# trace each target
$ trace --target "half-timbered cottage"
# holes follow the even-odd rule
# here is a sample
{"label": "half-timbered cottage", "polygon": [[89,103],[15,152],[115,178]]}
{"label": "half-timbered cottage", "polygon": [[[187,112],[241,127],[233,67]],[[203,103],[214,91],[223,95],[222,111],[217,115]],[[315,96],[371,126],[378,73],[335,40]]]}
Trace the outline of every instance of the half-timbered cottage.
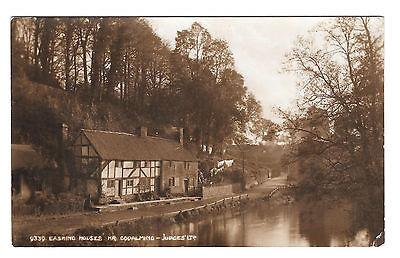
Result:
{"label": "half-timbered cottage", "polygon": [[198,161],[194,155],[183,147],[183,130],[180,130],[180,142],[176,141],[147,135],[146,127],[141,127],[139,135],[125,133],[83,129],[73,145],[74,150],[75,164],[78,172],[85,180],[85,191],[101,204],[117,199],[121,199],[126,201],[138,199],[148,198],[154,195],[163,195],[167,192],[186,195],[194,192],[198,184]]}

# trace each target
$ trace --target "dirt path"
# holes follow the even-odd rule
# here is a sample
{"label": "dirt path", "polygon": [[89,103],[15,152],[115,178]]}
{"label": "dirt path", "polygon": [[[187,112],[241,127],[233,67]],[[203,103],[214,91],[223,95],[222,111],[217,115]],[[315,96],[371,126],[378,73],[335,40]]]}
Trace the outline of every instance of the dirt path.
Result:
{"label": "dirt path", "polygon": [[286,178],[280,177],[276,178],[274,178],[267,181],[260,185],[254,187],[246,191],[250,198],[258,198],[270,193],[271,191],[277,187],[282,186],[287,184],[287,182]]}
{"label": "dirt path", "polygon": [[[75,214],[68,216],[43,217],[27,219],[21,218],[13,218],[12,224],[14,236],[23,234],[27,236],[35,234],[36,235],[42,234],[47,232],[64,233],[71,233],[78,229],[90,226],[99,227],[107,224],[116,223],[122,221],[138,219],[142,217],[149,217],[181,210],[193,208],[209,204],[224,198],[233,196],[235,195],[230,195],[195,201],[191,201],[180,203],[143,208],[136,210],[125,210],[103,213],[91,213]],[[252,199],[264,196],[273,190],[277,186],[285,184],[285,180],[281,178],[276,178],[266,182],[245,192]]]}

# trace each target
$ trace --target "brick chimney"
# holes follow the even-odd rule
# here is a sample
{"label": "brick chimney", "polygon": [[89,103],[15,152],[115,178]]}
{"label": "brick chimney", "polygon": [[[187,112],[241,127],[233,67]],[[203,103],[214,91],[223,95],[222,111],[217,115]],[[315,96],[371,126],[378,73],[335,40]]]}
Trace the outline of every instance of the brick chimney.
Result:
{"label": "brick chimney", "polygon": [[141,126],[140,125],[139,132],[139,136],[142,137],[147,137],[147,127]]}

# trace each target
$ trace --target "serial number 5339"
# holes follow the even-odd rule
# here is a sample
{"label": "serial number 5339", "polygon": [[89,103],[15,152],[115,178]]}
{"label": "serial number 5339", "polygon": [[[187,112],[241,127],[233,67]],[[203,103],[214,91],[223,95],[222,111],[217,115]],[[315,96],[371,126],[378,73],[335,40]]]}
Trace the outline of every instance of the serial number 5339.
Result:
{"label": "serial number 5339", "polygon": [[32,242],[42,242],[46,240],[46,237],[44,236],[38,236],[34,235],[29,237],[31,243]]}

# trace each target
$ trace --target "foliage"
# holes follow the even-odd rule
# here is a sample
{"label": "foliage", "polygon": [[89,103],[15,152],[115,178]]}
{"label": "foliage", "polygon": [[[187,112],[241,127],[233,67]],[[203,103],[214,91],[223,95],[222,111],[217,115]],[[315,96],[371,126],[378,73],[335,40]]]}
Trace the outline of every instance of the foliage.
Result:
{"label": "foliage", "polygon": [[[193,142],[200,148],[215,153],[221,152],[223,144],[248,138],[248,132],[254,133],[259,131],[256,125],[261,119],[261,105],[244,85],[243,77],[234,68],[234,59],[227,42],[213,37],[207,30],[198,23],[194,23],[190,28],[177,32],[175,48],[171,48],[157,36],[147,21],[141,18],[93,17],[62,18],[58,17],[46,18],[32,18],[26,17],[12,19],[12,59],[13,79],[22,78],[64,90],[71,100],[77,98],[84,108],[83,120],[99,116],[94,112],[101,112],[104,119],[111,123],[114,115],[109,109],[118,109],[138,125],[156,126],[173,125],[185,128],[186,142]],[[92,126],[104,130],[109,126],[102,122]],[[46,112],[53,113],[49,110],[38,109],[35,118]],[[82,128],[82,124],[71,124],[72,130]],[[66,106],[64,110],[67,114],[71,111],[71,107]],[[25,105],[19,102],[13,107],[25,109],[16,105]],[[53,116],[60,116],[57,110]],[[15,128],[25,132],[25,128]]]}
{"label": "foliage", "polygon": [[383,202],[383,95],[383,36],[381,30],[381,18],[350,17],[337,18],[333,23],[322,24],[312,36],[315,40],[304,37],[300,37],[296,45],[288,55],[286,63],[286,70],[296,72],[299,76],[301,95],[298,105],[301,112],[297,114],[282,113],[286,119],[285,128],[291,132],[292,144],[292,160],[297,162],[300,174],[299,185],[313,193],[337,193],[351,194],[354,199],[360,196],[374,208],[380,207],[381,217],[377,220],[382,222]]}
{"label": "foliage", "polygon": [[79,213],[83,211],[83,206],[85,197],[80,195],[76,195],[69,193],[62,193],[55,195],[48,193],[45,195],[41,195],[33,196],[29,202],[25,202],[23,199],[13,198],[12,203],[12,212],[13,216],[48,215],[56,215],[72,213]]}

